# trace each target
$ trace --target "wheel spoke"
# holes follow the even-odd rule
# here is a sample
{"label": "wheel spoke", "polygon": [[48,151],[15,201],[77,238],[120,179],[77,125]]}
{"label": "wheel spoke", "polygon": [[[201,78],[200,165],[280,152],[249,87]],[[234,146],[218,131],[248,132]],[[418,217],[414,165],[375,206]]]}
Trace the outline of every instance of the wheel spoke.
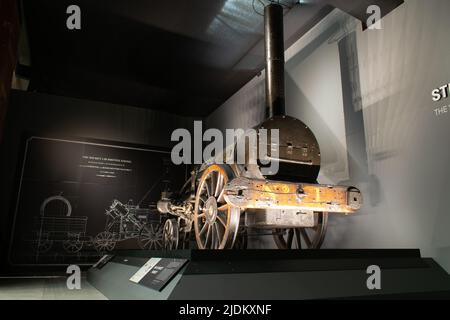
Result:
{"label": "wheel spoke", "polygon": [[223,178],[224,178],[219,172],[218,175],[218,179],[215,190],[214,195],[217,199],[218,197],[219,196],[221,192],[220,193],[223,183]]}
{"label": "wheel spoke", "polygon": [[292,229],[289,229],[288,232],[287,247],[288,249],[292,248],[292,242],[294,233]]}
{"label": "wheel spoke", "polygon": [[224,220],[222,220],[224,219],[218,216],[217,217],[217,218],[222,225],[226,228],[226,224]]}
{"label": "wheel spoke", "polygon": [[216,241],[217,241],[214,230],[214,227],[215,226],[211,225],[211,248],[214,249],[216,245]]}
{"label": "wheel spoke", "polygon": [[216,172],[214,172],[214,171],[210,173],[210,192],[211,190],[210,196],[214,196],[215,194],[215,192],[218,181],[217,175],[220,173]]}
{"label": "wheel spoke", "polygon": [[214,225],[217,237],[218,245],[219,247],[220,245],[221,241],[221,237],[222,238],[218,229],[218,226],[216,222]]}
{"label": "wheel spoke", "polygon": [[305,229],[306,228],[302,228],[301,227],[300,232],[308,248],[311,248],[312,247],[312,243]]}
{"label": "wheel spoke", "polygon": [[301,240],[300,231],[297,227],[296,229],[294,229],[297,246],[297,249],[301,249]]}
{"label": "wheel spoke", "polygon": [[220,203],[225,201],[224,196],[225,188],[222,188],[221,192],[220,190],[220,193],[217,198],[217,202],[219,202]]}
{"label": "wheel spoke", "polygon": [[207,232],[206,233],[205,243],[204,245],[206,249],[208,242],[210,233],[210,229],[208,224]]}
{"label": "wheel spoke", "polygon": [[227,211],[228,209],[228,204],[224,204],[216,209],[219,211]]}
{"label": "wheel spoke", "polygon": [[211,196],[210,188],[209,187],[208,182],[205,178],[204,183],[204,185],[206,189],[206,191],[208,198]]}
{"label": "wheel spoke", "polygon": [[201,229],[200,231],[200,235],[202,235],[207,229],[208,224],[206,222]]}

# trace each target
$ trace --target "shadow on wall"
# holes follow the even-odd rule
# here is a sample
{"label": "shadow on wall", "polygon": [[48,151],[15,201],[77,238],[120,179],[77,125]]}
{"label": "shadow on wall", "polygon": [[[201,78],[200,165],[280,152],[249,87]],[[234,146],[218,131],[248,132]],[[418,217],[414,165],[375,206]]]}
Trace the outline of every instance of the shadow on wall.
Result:
{"label": "shadow on wall", "polygon": [[[341,66],[349,164],[349,183],[362,188],[365,202],[362,213],[351,217],[343,217],[345,226],[341,227],[340,216],[332,220],[327,238],[330,244],[341,247],[420,248],[422,255],[436,257],[438,262],[450,271],[450,245],[448,198],[450,175],[448,167],[450,152],[448,147],[449,115],[436,116],[433,110],[450,102],[432,103],[431,90],[449,82],[450,62],[446,55],[449,50],[448,33],[450,21],[445,17],[450,8],[450,2],[441,0],[426,1],[410,0],[382,20],[384,29],[376,30],[356,31],[356,40],[352,43],[340,42],[341,56]],[[351,56],[358,57],[359,64],[351,64]],[[352,74],[360,77],[361,81],[352,78]],[[362,97],[362,103],[357,102]]]}
{"label": "shadow on wall", "polygon": [[[362,210],[355,214],[359,216],[370,214],[376,214],[377,210],[370,210],[380,205],[382,194],[378,178],[374,175],[370,174],[369,170],[363,113],[358,58],[357,51],[356,36],[355,32],[351,32],[338,42],[341,73],[344,123],[345,124],[348,168],[348,179],[343,179],[337,183],[341,185],[354,185],[362,190],[364,202]],[[357,217],[343,217],[332,215],[329,221],[329,243],[336,247],[345,247],[352,246],[352,240],[353,234],[348,230],[354,230],[358,228],[358,221]],[[346,224],[344,229],[338,224]]]}
{"label": "shadow on wall", "polygon": [[356,41],[356,35],[353,31],[340,41],[338,45],[339,49],[342,85],[344,118],[346,133],[347,152],[349,171],[349,179],[340,181],[339,184],[368,183],[368,197],[365,197],[371,207],[375,207],[380,203],[381,193],[379,182],[375,175],[370,174],[367,153],[368,149],[366,144],[360,81]]}
{"label": "shadow on wall", "polygon": [[312,129],[318,141],[321,152],[321,167],[319,182],[334,184],[348,177],[347,155],[342,99],[341,78],[339,66],[339,52],[336,44],[327,42],[340,28],[339,23],[334,23],[305,46],[286,62],[285,82],[286,86],[286,109],[288,114],[301,120]]}
{"label": "shadow on wall", "polygon": [[[356,36],[354,32],[347,34],[336,43],[329,40],[337,33],[342,33],[342,28],[336,24],[316,38],[287,62],[286,83],[286,99],[288,114],[297,117],[311,127],[318,140],[322,155],[321,171],[319,177],[319,183],[325,183],[356,186],[362,190],[365,204],[362,209],[354,216],[341,216],[330,214],[328,233],[324,245],[326,247],[356,247],[353,238],[354,232],[360,233],[359,237],[363,236],[360,225],[362,217],[370,215],[378,215],[379,210],[385,210],[381,201],[383,197],[378,178],[370,174],[369,170],[361,96],[358,59],[356,45]],[[369,246],[370,240],[364,246]]]}
{"label": "shadow on wall", "polygon": [[346,151],[346,146],[341,144],[339,140],[333,131],[327,124],[317,111],[315,106],[311,103],[294,81],[291,76],[287,75],[285,83],[286,85],[286,89],[289,93],[289,101],[301,101],[301,107],[304,111],[302,113],[307,115],[299,119],[305,118],[310,120],[304,124],[310,127],[315,128],[320,128],[320,130],[313,130],[314,133],[319,143],[321,154],[321,174],[324,174],[327,178],[327,171],[331,176],[331,180],[342,171],[341,175],[346,175],[346,163],[342,161],[341,157]]}
{"label": "shadow on wall", "polygon": [[[310,126],[318,139],[322,155],[321,171],[318,182],[356,186],[362,190],[364,201],[363,209],[353,216],[331,215],[325,247],[367,247],[390,246],[382,240],[384,232],[396,234],[391,225],[382,229],[373,229],[370,221],[382,219],[383,212],[388,212],[389,208],[377,175],[371,173],[368,161],[368,147],[366,141],[366,131],[363,114],[357,45],[355,32],[348,32],[334,42],[334,34],[343,32],[341,25],[334,24],[287,62],[286,85],[287,109],[289,114],[300,119]],[[390,152],[376,153],[376,159],[386,160],[396,155],[399,151],[390,148]],[[395,242],[390,237],[391,245]],[[358,245],[358,238],[363,239]],[[378,101],[382,104],[387,101]]]}

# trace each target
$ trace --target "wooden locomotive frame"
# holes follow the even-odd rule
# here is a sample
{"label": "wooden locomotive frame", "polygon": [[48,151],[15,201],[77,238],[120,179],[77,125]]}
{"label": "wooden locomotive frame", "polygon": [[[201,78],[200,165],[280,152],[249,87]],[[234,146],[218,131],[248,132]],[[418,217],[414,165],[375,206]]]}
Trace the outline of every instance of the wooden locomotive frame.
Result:
{"label": "wooden locomotive frame", "polygon": [[243,166],[211,163],[202,165],[198,171],[193,171],[191,179],[186,182],[191,187],[174,198],[167,194],[158,203],[158,210],[162,213],[168,213],[175,217],[166,221],[163,231],[164,242],[167,249],[179,248],[181,238],[188,239],[190,231],[194,233],[198,249],[230,249],[234,247],[242,230],[248,228],[267,229],[271,230],[277,247],[281,249],[292,248],[319,248],[324,240],[329,212],[345,214],[352,214],[360,208],[362,199],[360,191],[353,187],[300,183],[252,178],[248,177],[249,173]]}

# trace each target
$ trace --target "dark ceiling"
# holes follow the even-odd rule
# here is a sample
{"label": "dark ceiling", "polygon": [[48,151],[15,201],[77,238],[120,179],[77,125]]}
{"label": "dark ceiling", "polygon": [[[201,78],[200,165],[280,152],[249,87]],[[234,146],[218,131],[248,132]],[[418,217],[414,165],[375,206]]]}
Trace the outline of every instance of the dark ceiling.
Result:
{"label": "dark ceiling", "polygon": [[[262,12],[261,0],[157,0],[22,0],[30,53],[31,67],[30,90],[47,93],[161,110],[175,114],[205,117],[263,69],[262,16],[257,12]],[[285,38],[286,46],[290,45],[334,8],[328,4],[334,2],[338,5],[350,6],[348,1],[338,0],[330,1],[316,0],[304,5],[296,5],[285,13]],[[66,25],[66,7],[76,3],[81,9],[81,30],[67,30]],[[366,7],[351,6],[354,15],[360,14]],[[295,0],[283,0],[291,5]],[[360,6],[364,1],[356,1]]]}

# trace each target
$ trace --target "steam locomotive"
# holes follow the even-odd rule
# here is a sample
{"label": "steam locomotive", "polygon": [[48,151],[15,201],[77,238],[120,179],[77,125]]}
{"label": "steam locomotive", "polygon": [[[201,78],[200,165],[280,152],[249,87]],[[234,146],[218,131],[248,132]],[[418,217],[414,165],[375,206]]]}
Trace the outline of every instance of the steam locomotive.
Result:
{"label": "steam locomotive", "polygon": [[[157,205],[159,212],[174,216],[166,221],[163,232],[164,242],[167,248],[177,248],[192,230],[194,234],[198,249],[229,249],[242,242],[239,235],[248,228],[270,229],[278,248],[319,248],[323,242],[327,226],[328,213],[352,214],[361,208],[362,202],[361,192],[357,188],[348,186],[322,185],[317,183],[321,157],[319,145],[311,129],[298,119],[286,115],[284,101],[284,51],[283,28],[283,7],[273,3],[266,6],[264,12],[266,75],[266,120],[255,129],[279,129],[279,144],[274,146],[271,141],[267,142],[266,159],[259,159],[256,163],[233,164],[205,163],[198,169],[193,171],[190,178],[178,194],[163,193]],[[267,174],[264,169],[265,160],[269,160],[278,164],[277,174]],[[271,151],[275,147],[279,151],[275,154]]]}

